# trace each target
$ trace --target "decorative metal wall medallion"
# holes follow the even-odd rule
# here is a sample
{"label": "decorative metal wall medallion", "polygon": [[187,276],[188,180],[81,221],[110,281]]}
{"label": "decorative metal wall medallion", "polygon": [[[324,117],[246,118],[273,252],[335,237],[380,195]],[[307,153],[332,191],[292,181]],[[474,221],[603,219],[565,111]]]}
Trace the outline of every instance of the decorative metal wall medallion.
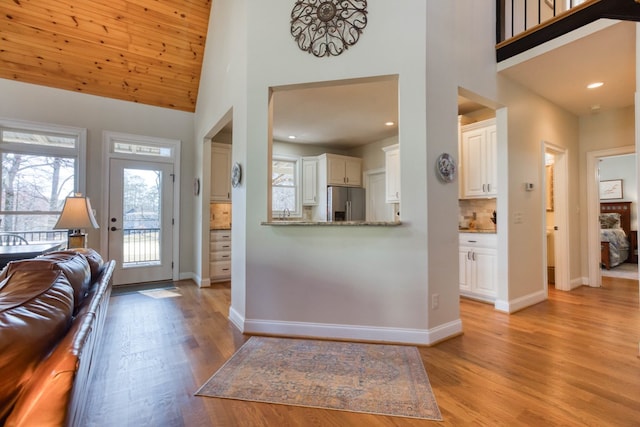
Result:
{"label": "decorative metal wall medallion", "polygon": [[297,0],[291,14],[291,33],[301,50],[311,53],[316,57],[337,56],[356,43],[367,24],[367,0]]}

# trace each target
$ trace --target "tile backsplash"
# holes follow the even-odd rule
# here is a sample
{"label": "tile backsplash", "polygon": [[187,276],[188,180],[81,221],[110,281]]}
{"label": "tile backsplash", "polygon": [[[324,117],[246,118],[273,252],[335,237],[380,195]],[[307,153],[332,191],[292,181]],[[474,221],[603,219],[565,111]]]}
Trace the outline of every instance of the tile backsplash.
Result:
{"label": "tile backsplash", "polygon": [[[496,198],[490,199],[459,199],[459,227],[467,228],[474,224],[476,229],[495,229],[495,226],[491,220],[492,215],[496,208]],[[474,215],[475,211],[475,220],[473,219]]]}

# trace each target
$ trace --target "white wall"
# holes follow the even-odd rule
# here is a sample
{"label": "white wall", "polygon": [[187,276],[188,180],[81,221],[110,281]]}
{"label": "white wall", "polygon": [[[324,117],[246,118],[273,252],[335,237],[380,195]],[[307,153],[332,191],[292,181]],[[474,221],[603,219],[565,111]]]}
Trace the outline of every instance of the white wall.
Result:
{"label": "white wall", "polygon": [[[578,121],[576,117],[506,78],[496,74],[495,45],[490,44],[495,38],[495,0],[457,0],[456,15],[458,21],[455,47],[459,63],[457,67],[459,85],[463,94],[471,93],[475,96],[475,100],[497,110],[498,132],[498,180],[500,187],[497,203],[499,248],[498,252],[499,274],[498,300],[504,309],[511,311],[531,304],[546,297],[544,280],[543,231],[543,191],[524,192],[524,182],[533,182],[538,189],[542,189],[541,144],[545,141],[568,150],[569,168],[569,205],[570,225],[569,236],[571,252],[569,256],[571,278],[579,280],[581,276],[580,181],[580,168]],[[517,212],[523,214],[523,223],[514,224],[514,216]]]}
{"label": "white wall", "polygon": [[[3,100],[0,104],[0,116],[11,119],[16,119],[87,128],[87,192],[98,215],[98,220],[103,219],[102,195],[106,186],[103,181],[102,160],[102,131],[109,131],[182,140],[182,170],[180,195],[181,199],[181,216],[180,233],[184,236],[192,236],[194,231],[192,218],[195,198],[192,190],[194,161],[193,150],[193,132],[194,114],[123,101],[41,86],[0,79],[0,91]],[[188,239],[182,239],[180,245],[181,258],[179,264],[179,273],[189,275],[194,271],[194,248]],[[99,230],[94,230],[89,233],[89,245],[98,250],[101,244]],[[102,222],[100,227],[107,227],[106,223]]]}
{"label": "white wall", "polygon": [[[200,159],[195,168],[196,174],[202,176],[203,188],[202,194],[209,194],[210,162],[207,160],[211,154],[204,142],[218,133],[228,121],[233,121],[232,138],[232,161],[240,163],[244,168],[245,180],[236,188],[232,189],[232,221],[233,225],[232,234],[232,276],[234,283],[245,283],[246,229],[243,225],[246,220],[246,177],[252,174],[246,163],[247,142],[246,89],[246,0],[217,0],[212,5],[196,109],[195,129],[196,141],[196,158]],[[194,234],[194,243],[197,256],[195,262],[196,266],[197,284],[208,285],[208,268],[209,234],[208,229],[209,199],[201,198],[199,208],[194,211],[193,224],[200,224],[200,230]],[[232,303],[237,310],[243,313],[246,298],[244,286],[233,286],[231,292]]]}
{"label": "white wall", "polygon": [[[247,172],[241,190],[234,190],[234,244],[231,318],[247,332],[294,334],[428,343],[460,330],[458,281],[457,185],[444,184],[435,179],[434,160],[442,152],[457,153],[457,95],[459,86],[496,111],[502,133],[499,137],[499,175],[501,187],[498,203],[502,261],[500,298],[510,307],[523,307],[545,298],[543,245],[543,191],[524,193],[524,182],[532,182],[541,190],[543,175],[541,143],[548,141],[569,151],[569,204],[572,217],[570,235],[570,269],[572,277],[580,275],[579,180],[578,118],[495,73],[495,2],[491,0],[458,0],[454,2],[395,1],[373,0],[369,2],[369,23],[358,43],[339,57],[317,58],[298,50],[289,32],[292,2],[281,0],[268,2],[220,0],[214,4],[212,31],[217,40],[209,40],[196,121],[197,135],[205,135],[233,106],[234,160],[242,162]],[[259,224],[267,219],[267,201],[269,149],[269,87],[378,75],[399,75],[399,136],[403,192],[402,226],[395,228],[349,227],[277,227]],[[440,295],[439,309],[429,308],[434,293]],[[523,224],[513,224],[512,214],[523,213]],[[217,63],[230,64],[231,74]]]}
{"label": "white wall", "polygon": [[[633,106],[601,112],[595,114],[581,116],[579,120],[580,158],[584,160],[589,152],[636,145],[635,110]],[[587,195],[586,182],[588,175],[586,160],[580,162],[580,211],[585,213],[581,216],[581,241],[587,244]],[[586,250],[582,253],[581,264],[583,276],[587,276],[588,268],[588,255]]]}
{"label": "white wall", "polygon": [[[508,106],[508,173],[509,257],[508,300],[512,302],[524,299],[533,302],[537,298],[546,298],[546,285],[543,274],[546,261],[543,255],[545,240],[544,217],[545,192],[543,184],[544,164],[542,144],[546,142],[567,150],[568,161],[569,259],[569,274],[572,281],[581,278],[580,260],[581,254],[580,206],[579,143],[578,118],[546,100],[505,78],[499,78],[500,100]],[[534,191],[526,192],[523,185],[527,182],[534,183]],[[523,220],[517,224],[515,218],[520,214]]]}
{"label": "white wall", "polygon": [[[242,162],[247,172],[242,191],[233,193],[234,213],[232,299],[231,317],[247,331],[349,337],[426,343],[459,331],[457,277],[457,233],[456,216],[448,230],[437,226],[430,234],[427,229],[427,219],[450,221],[448,213],[457,206],[457,188],[436,183],[429,184],[435,177],[429,156],[456,149],[456,85],[449,54],[430,62],[434,78],[429,89],[425,80],[427,74],[425,21],[438,24],[438,30],[453,31],[452,5],[428,8],[422,0],[395,2],[372,0],[368,5],[370,21],[359,42],[339,57],[318,58],[299,50],[289,31],[292,2],[283,0],[264,2],[255,0],[237,3],[222,0],[214,4],[212,28],[220,27],[218,38],[228,29],[246,28],[246,43],[236,53],[246,59],[246,98],[227,93],[228,86],[239,90],[241,69],[235,75],[211,73],[205,66],[203,77],[207,81],[200,93],[196,124],[198,136],[232,105],[234,130],[234,160]],[[269,87],[293,84],[398,74],[399,78],[401,163],[403,188],[403,227],[277,227],[260,225],[267,217],[269,112],[268,99]],[[207,64],[225,61],[235,42],[225,33],[224,38],[207,44]],[[440,93],[441,102],[433,102],[430,108],[445,115],[450,125],[442,132],[434,123],[442,123],[441,117],[434,117],[432,130],[428,133],[425,124],[428,115],[425,100],[427,89]],[[440,309],[435,317],[429,313],[429,299],[432,285],[440,294]],[[236,258],[236,244],[243,246],[246,258]],[[435,262],[428,256],[432,250],[444,258]],[[432,191],[433,206],[427,211],[428,193]],[[243,9],[244,14],[223,13],[234,8]],[[236,269],[245,269],[246,276],[236,275]],[[238,211],[244,212],[242,221],[235,217]],[[426,150],[432,143],[433,153]],[[437,49],[432,55],[444,53]],[[437,267],[438,273],[429,273]]]}

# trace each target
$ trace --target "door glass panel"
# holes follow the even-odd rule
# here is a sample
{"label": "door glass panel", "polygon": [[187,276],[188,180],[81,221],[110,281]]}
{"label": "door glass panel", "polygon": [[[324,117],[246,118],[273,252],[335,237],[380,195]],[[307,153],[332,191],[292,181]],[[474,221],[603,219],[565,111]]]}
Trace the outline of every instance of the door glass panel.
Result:
{"label": "door glass panel", "polygon": [[160,170],[150,170],[125,168],[123,179],[123,262],[123,268],[156,265],[161,263],[161,235],[160,231],[161,217],[161,198],[162,174]]}

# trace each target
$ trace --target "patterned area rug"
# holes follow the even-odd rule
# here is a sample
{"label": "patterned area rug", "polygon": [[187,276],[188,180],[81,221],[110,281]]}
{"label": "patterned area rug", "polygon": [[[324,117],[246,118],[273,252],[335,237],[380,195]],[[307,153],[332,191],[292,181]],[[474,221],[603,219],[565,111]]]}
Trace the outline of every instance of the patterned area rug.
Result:
{"label": "patterned area rug", "polygon": [[196,395],[261,402],[394,416],[434,420],[442,419],[417,347],[386,345],[310,340],[260,337],[252,337],[197,391]]}

